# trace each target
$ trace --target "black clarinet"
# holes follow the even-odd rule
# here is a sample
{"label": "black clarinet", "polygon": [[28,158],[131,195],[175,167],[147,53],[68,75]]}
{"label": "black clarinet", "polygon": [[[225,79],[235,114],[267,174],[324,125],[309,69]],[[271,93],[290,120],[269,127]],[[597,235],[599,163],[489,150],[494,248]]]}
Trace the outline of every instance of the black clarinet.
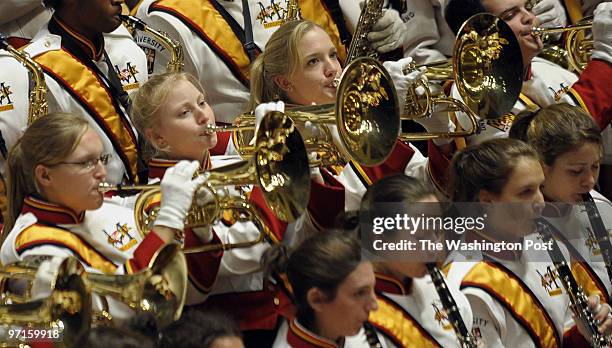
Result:
{"label": "black clarinet", "polygon": [[582,195],[584,206],[592,228],[593,233],[598,243],[610,281],[612,281],[612,244],[602,219],[593,198],[590,193],[587,193]]}
{"label": "black clarinet", "polygon": [[427,268],[442,304],[448,316],[448,318],[455,332],[461,347],[466,348],[473,348],[477,347],[477,342],[474,336],[468,331],[458,308],[445,282],[441,272],[438,268],[435,263],[428,263]]}
{"label": "black clarinet", "polygon": [[547,221],[543,219],[536,219],[537,230],[543,241],[550,244],[552,248],[548,251],[560,280],[567,292],[570,300],[570,307],[575,316],[582,322],[584,327],[586,328],[591,339],[591,345],[596,348],[605,347],[612,343],[608,337],[600,333],[598,329],[598,324],[588,306],[588,299],[582,288],[576,281],[567,262],[564,257],[556,241],[553,236],[553,231],[557,232],[555,227]]}
{"label": "black clarinet", "polygon": [[370,322],[365,322],[363,325],[368,345],[372,348],[381,348],[383,347],[379,339],[375,329],[372,324],[368,323]]}

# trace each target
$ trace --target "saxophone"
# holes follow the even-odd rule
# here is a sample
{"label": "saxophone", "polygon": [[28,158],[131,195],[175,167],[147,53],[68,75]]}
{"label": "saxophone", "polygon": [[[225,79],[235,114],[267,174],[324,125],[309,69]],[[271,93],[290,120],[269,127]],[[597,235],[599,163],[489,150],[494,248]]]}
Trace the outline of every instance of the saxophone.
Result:
{"label": "saxophone", "polygon": [[598,243],[610,281],[612,279],[612,244],[610,240],[609,235],[603,222],[599,212],[590,193],[583,194],[583,203],[591,225],[593,233]]}
{"label": "saxophone", "polygon": [[582,322],[587,331],[591,342],[591,346],[597,348],[606,347],[612,344],[612,340],[607,336],[599,333],[598,324],[588,306],[588,298],[581,286],[577,282],[560,249],[556,241],[553,236],[553,232],[556,228],[547,221],[543,219],[537,219],[536,222],[538,232],[545,243],[549,243],[552,247],[549,253],[560,280],[567,292],[570,300],[570,308],[578,320]]}
{"label": "saxophone", "polygon": [[384,0],[366,0],[360,14],[350,45],[346,61],[347,65],[358,57],[367,56],[374,58],[378,58],[378,54],[371,46],[367,38],[367,34],[371,31],[374,25],[382,16],[382,12]]}
{"label": "saxophone", "polygon": [[127,15],[119,15],[121,20],[131,31],[136,30],[143,31],[152,36],[162,44],[171,54],[171,58],[167,64],[167,72],[181,72],[184,65],[184,59],[182,47],[179,42],[169,37],[166,33],[158,31],[152,28],[139,18]]}
{"label": "saxophone", "polygon": [[427,268],[437,293],[446,312],[447,312],[448,318],[455,332],[461,348],[477,348],[476,338],[469,333],[457,306],[448,288],[440,271],[435,263],[427,263]]}
{"label": "saxophone", "polygon": [[27,52],[18,50],[14,48],[7,42],[6,37],[0,34],[0,48],[5,50],[12,54],[14,58],[23,64],[27,68],[31,75],[34,86],[29,95],[29,106],[27,124],[29,126],[40,117],[45,116],[48,112],[47,93],[44,73],[40,65],[31,58]]}

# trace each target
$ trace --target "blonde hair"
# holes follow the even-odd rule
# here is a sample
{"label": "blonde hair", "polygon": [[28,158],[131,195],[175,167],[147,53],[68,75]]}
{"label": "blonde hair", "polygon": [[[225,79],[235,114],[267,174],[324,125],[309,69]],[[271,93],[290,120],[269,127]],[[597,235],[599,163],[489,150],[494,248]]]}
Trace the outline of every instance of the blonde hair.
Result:
{"label": "blonde hair", "polygon": [[204,89],[197,78],[190,74],[186,73],[172,73],[166,73],[154,76],[144,83],[132,97],[131,112],[131,119],[135,127],[145,140],[145,156],[149,157],[162,150],[155,144],[147,140],[144,132],[148,129],[159,126],[161,117],[157,112],[166,101],[167,96],[174,88],[177,82],[182,81],[190,82],[193,86],[206,96]]}
{"label": "blonde hair", "polygon": [[284,92],[272,79],[276,76],[283,75],[290,78],[295,74],[303,58],[299,55],[298,45],[306,33],[316,28],[324,29],[315,23],[310,21],[301,20],[299,21],[291,21],[283,24],[272,34],[265,47],[264,53],[263,51],[252,64],[250,72],[250,92],[249,109],[253,110],[258,104],[272,101],[279,98],[288,102],[288,98]]}
{"label": "blonde hair", "polygon": [[30,125],[22,136],[10,150],[7,163],[8,167],[7,187],[8,203],[8,215],[4,225],[5,237],[13,227],[15,222],[21,211],[24,199],[31,194],[43,198],[43,194],[38,186],[34,173],[36,166],[40,164],[50,166],[58,164],[74,152],[89,127],[88,122],[77,116],[65,113],[53,113],[40,118]]}

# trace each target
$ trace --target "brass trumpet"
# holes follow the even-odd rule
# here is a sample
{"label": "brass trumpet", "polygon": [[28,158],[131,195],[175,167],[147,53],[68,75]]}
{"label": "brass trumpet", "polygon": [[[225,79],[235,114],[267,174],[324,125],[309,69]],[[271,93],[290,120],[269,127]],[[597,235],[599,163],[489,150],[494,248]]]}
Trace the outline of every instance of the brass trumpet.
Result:
{"label": "brass trumpet", "polygon": [[111,275],[91,273],[87,273],[86,280],[94,292],[103,296],[110,296],[118,299],[133,309],[153,313],[159,326],[164,327],[180,318],[185,301],[187,289],[187,266],[185,257],[180,248],[177,244],[167,244],[159,250],[151,260],[147,268],[136,274],[124,275]]}
{"label": "brass trumpet", "polygon": [[[296,130],[292,120],[281,113],[272,112],[265,116],[258,130],[256,141],[256,150],[251,160],[245,160],[209,171],[208,180],[197,190],[209,190],[216,199],[212,202],[201,206],[194,200],[186,218],[185,227],[208,226],[221,217],[223,211],[229,210],[235,212],[234,216],[240,220],[253,220],[261,232],[258,238],[252,241],[236,244],[207,245],[200,248],[184,249],[184,253],[195,253],[246,247],[259,243],[266,237],[274,242],[278,241],[260,217],[256,209],[244,194],[239,197],[218,194],[217,189],[232,186],[260,185],[267,204],[280,219],[288,222],[295,221],[306,210],[310,189],[310,181],[307,156],[304,144],[300,135]],[[144,236],[148,231],[156,216],[156,209],[146,213],[148,204],[160,196],[160,184],[123,187],[102,185],[99,189],[103,192],[113,190],[142,190],[135,207],[135,218],[138,231]]]}
{"label": "brass trumpet", "polygon": [[574,70],[580,73],[584,70],[589,61],[593,47],[593,39],[585,39],[585,35],[584,31],[591,29],[593,24],[593,17],[589,16],[582,19],[575,25],[563,27],[549,28],[533,27],[531,33],[534,36],[542,37],[547,34],[568,32],[565,45],[565,50],[567,53],[567,58],[570,65]]}
{"label": "brass trumpet", "polygon": [[[78,270],[78,274],[88,289],[101,296],[109,296],[117,299],[135,310],[146,311],[152,313],[161,327],[166,326],[180,317],[186,296],[187,286],[187,269],[186,260],[178,245],[174,244],[168,244],[158,250],[149,263],[148,268],[134,274],[118,275],[86,273],[79,261],[74,258],[66,258],[60,267],[59,275],[66,272],[65,268],[69,266],[73,269]],[[13,265],[9,265],[0,271],[4,281],[11,279],[21,279],[26,281],[27,285],[22,295],[18,295],[8,292],[3,293],[3,302],[25,303],[31,298],[30,289],[40,263],[23,261]],[[88,312],[87,320],[91,321],[93,317],[96,323],[103,325],[112,325],[107,301],[102,297],[102,312]],[[74,260],[79,265],[74,265]]]}
{"label": "brass trumpet", "polygon": [[157,40],[170,52],[171,56],[167,64],[166,72],[181,72],[184,66],[184,57],[182,47],[180,43],[173,39],[168,34],[156,30],[147,25],[145,22],[138,18],[133,16],[120,14],[119,17],[125,25],[133,30],[143,31],[152,36]]}
{"label": "brass trumpet", "polygon": [[[88,288],[83,278],[84,268],[76,258],[70,257],[61,262],[51,289],[51,295],[44,299],[12,304],[0,304],[0,325],[13,325],[21,327],[30,327],[45,328],[52,335],[48,337],[55,342],[55,346],[66,347],[72,347],[80,336],[88,331],[91,325],[91,296]],[[0,275],[4,278],[33,280],[40,262],[32,262],[24,261],[19,263],[2,267],[0,271]],[[0,338],[0,346],[7,346],[20,341],[5,341],[7,337]],[[59,337],[54,337],[57,333]]]}
{"label": "brass trumpet", "polygon": [[[406,140],[421,140],[467,136],[478,132],[478,118],[491,119],[502,117],[510,111],[518,98],[521,88],[523,67],[520,47],[510,27],[502,20],[493,15],[482,13],[470,17],[462,26],[457,35],[451,60],[421,65],[410,65],[404,70],[404,74],[420,67],[427,67],[427,71],[424,75],[430,80],[441,81],[454,80],[463,101],[443,96],[433,96],[425,78],[418,80],[407,93],[403,117],[410,119],[426,117],[432,113],[436,104],[444,104],[448,106],[448,111],[462,111],[470,118],[471,128],[465,131],[451,133],[447,132],[427,133],[404,133],[400,137]],[[422,87],[425,92],[422,97],[417,94],[417,87]]]}
{"label": "brass trumpet", "polygon": [[47,92],[46,88],[47,88],[43,71],[40,65],[30,57],[27,52],[18,50],[14,48],[9,44],[4,36],[0,32],[0,49],[3,49],[9,52],[12,56],[26,67],[31,75],[31,78],[34,83],[33,89],[30,91],[29,98],[29,106],[27,122],[28,127],[37,119],[48,114]]}
{"label": "brass trumpet", "polygon": [[[379,62],[371,58],[361,57],[351,62],[342,72],[336,94],[336,102],[331,104],[295,107],[287,109],[285,114],[302,127],[307,121],[318,127],[317,135],[303,137],[308,152],[316,152],[323,155],[320,161],[310,164],[314,166],[336,164],[346,160],[353,160],[361,164],[369,166],[380,164],[391,154],[400,129],[399,110],[396,91],[389,74]],[[211,132],[232,130],[235,146],[243,158],[250,156],[255,148],[250,145],[255,127],[255,118],[252,112],[239,115],[232,126],[208,126]],[[334,145],[332,132],[328,126],[336,125],[343,149],[339,149]]]}

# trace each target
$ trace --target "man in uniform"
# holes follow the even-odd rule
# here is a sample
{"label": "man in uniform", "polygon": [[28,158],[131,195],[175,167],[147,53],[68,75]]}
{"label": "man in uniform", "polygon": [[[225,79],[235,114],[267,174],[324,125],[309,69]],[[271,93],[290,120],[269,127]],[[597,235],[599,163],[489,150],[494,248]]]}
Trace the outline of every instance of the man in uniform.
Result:
{"label": "man in uniform", "polygon": [[103,140],[105,152],[113,155],[107,166],[108,173],[107,180],[114,183],[137,181],[138,142],[136,133],[128,116],[129,102],[128,94],[134,91],[148,78],[145,55],[134,42],[127,29],[123,27],[118,17],[124,0],[98,0],[85,2],[73,0],[45,0],[45,6],[55,9],[53,16],[25,49],[42,67],[45,72],[49,95],[49,112],[59,111],[75,113],[87,119],[93,128],[97,130]]}

